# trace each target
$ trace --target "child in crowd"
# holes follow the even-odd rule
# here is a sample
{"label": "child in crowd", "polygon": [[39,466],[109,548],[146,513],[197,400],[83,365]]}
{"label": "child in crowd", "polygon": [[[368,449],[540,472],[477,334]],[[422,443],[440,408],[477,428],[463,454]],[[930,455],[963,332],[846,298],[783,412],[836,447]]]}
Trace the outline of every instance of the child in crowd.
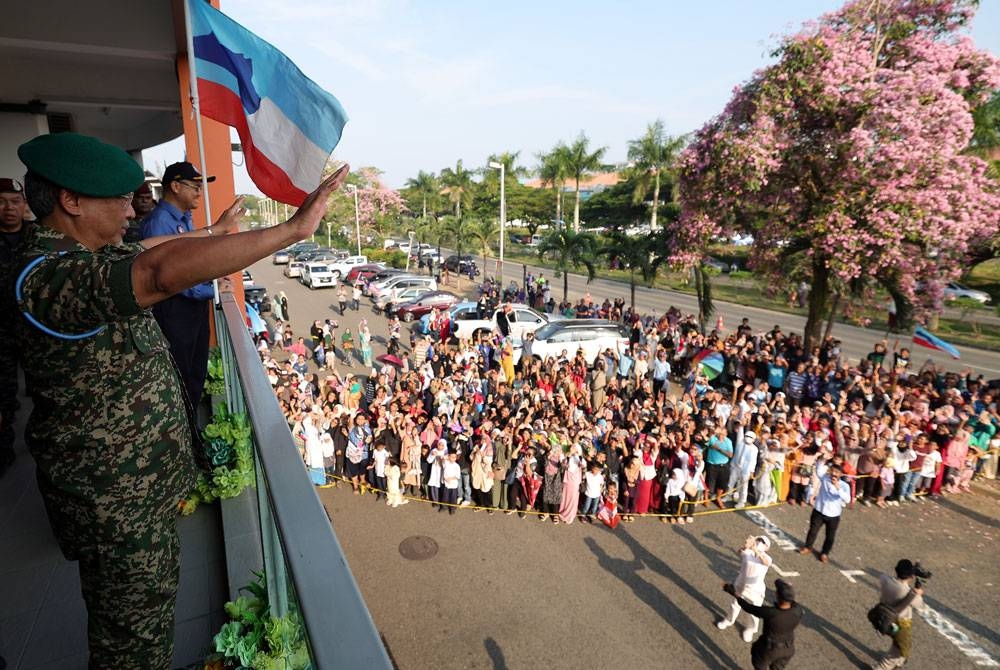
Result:
{"label": "child in crowd", "polygon": [[388,460],[390,455],[384,444],[380,443],[375,445],[371,458],[371,463],[368,467],[374,471],[374,484],[376,499],[377,500],[386,495],[387,487],[387,476],[386,469]]}
{"label": "child in crowd", "polygon": [[887,505],[885,501],[887,494],[893,492],[895,481],[895,469],[894,471],[895,462],[892,456],[885,458],[880,468],[879,476],[881,480],[881,488],[876,503],[878,507],[885,508]]}
{"label": "child in crowd", "polygon": [[[919,474],[921,479],[918,485],[918,494],[930,494],[931,489],[943,463],[937,443],[931,441],[928,445],[930,451],[924,457]],[[918,499],[923,501],[923,497]]]}
{"label": "child in crowd", "polygon": [[618,513],[618,507],[617,503],[618,495],[618,488],[616,484],[610,483],[607,487],[598,514],[598,518],[611,529],[615,529],[621,519]]}
{"label": "child in crowd", "polygon": [[665,523],[669,520],[670,524],[682,524],[686,523],[685,518],[681,516],[681,501],[684,496],[684,492],[683,487],[686,482],[686,478],[681,468],[674,468],[671,472],[670,476],[664,488],[664,496],[666,503],[666,510],[667,516],[661,517],[661,521]]}
{"label": "child in crowd", "polygon": [[601,494],[605,484],[605,477],[602,473],[602,466],[599,462],[595,461],[590,464],[584,478],[584,491],[585,499],[581,513],[589,523],[593,523],[593,517],[598,511]]}
{"label": "child in crowd", "polygon": [[386,476],[388,491],[386,505],[393,507],[397,507],[402,504],[407,504],[409,501],[403,498],[400,486],[401,471],[398,461],[390,455],[386,469]]}

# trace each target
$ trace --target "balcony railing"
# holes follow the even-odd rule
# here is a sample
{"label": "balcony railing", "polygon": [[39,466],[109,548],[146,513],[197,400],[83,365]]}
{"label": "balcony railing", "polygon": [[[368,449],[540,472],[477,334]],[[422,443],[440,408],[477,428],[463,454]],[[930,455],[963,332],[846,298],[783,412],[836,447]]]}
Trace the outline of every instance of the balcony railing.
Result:
{"label": "balcony railing", "polygon": [[[247,329],[241,310],[232,293],[223,293],[216,321],[219,342],[225,367],[227,402],[231,411],[246,412],[251,422],[256,460],[256,493],[262,553],[272,616],[281,617],[297,611],[303,621],[313,667],[321,669],[338,668],[390,669],[392,665],[335,535],[328,516],[308,476]],[[246,574],[243,584],[253,576]]]}

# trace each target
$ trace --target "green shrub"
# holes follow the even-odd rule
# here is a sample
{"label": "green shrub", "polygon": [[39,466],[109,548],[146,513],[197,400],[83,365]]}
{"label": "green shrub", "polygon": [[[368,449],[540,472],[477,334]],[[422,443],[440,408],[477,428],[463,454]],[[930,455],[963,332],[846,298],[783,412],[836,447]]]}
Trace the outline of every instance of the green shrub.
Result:
{"label": "green shrub", "polygon": [[397,268],[406,268],[407,256],[404,252],[397,249],[373,249],[362,250],[371,263],[382,263],[388,267]]}

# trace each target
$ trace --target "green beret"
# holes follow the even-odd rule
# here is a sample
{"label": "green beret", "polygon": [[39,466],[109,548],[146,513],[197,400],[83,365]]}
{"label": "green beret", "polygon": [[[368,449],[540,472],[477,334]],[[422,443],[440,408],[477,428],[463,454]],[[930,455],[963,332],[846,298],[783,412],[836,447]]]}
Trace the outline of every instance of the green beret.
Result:
{"label": "green beret", "polygon": [[135,191],[146,179],[140,166],[121,148],[104,143],[93,137],[66,132],[38,136],[19,147],[18,156],[28,169],[61,187],[79,194],[94,197],[113,197]]}

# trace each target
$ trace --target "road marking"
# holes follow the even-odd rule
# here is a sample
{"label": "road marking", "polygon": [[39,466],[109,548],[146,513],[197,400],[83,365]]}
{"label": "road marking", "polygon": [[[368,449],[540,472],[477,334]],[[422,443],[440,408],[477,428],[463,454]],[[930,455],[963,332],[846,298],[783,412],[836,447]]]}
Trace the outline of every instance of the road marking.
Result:
{"label": "road marking", "polygon": [[862,576],[866,574],[864,570],[840,570],[841,574],[845,576],[847,580],[853,584],[857,584],[857,580],[853,577],[858,576]]}
{"label": "road marking", "polygon": [[781,549],[785,551],[793,551],[797,550],[798,546],[791,536],[787,535],[784,531],[771,522],[763,513],[755,510],[745,512],[745,515],[762,528]]}
{"label": "road marking", "polygon": [[[976,666],[983,667],[1000,668],[1000,664],[990,656],[988,652],[977,644],[964,632],[940,613],[926,605],[917,611],[927,623],[966,656],[971,659]],[[797,546],[792,538],[768,519],[763,513],[752,509],[744,514],[763,529],[772,538],[773,542],[786,551],[796,550]],[[840,572],[852,583],[857,584],[856,576],[864,576],[866,572],[859,570],[841,570]],[[781,571],[776,569],[779,575],[786,576]]]}
{"label": "road marking", "polygon": [[981,667],[1000,667],[1000,663],[994,659],[981,647],[974,642],[970,637],[937,611],[925,605],[925,606],[917,610],[925,621],[969,658],[973,660],[974,664]]}
{"label": "road marking", "polygon": [[800,576],[800,572],[790,571],[784,571],[779,568],[776,564],[772,562],[771,567],[779,576],[784,577],[796,577]]}

